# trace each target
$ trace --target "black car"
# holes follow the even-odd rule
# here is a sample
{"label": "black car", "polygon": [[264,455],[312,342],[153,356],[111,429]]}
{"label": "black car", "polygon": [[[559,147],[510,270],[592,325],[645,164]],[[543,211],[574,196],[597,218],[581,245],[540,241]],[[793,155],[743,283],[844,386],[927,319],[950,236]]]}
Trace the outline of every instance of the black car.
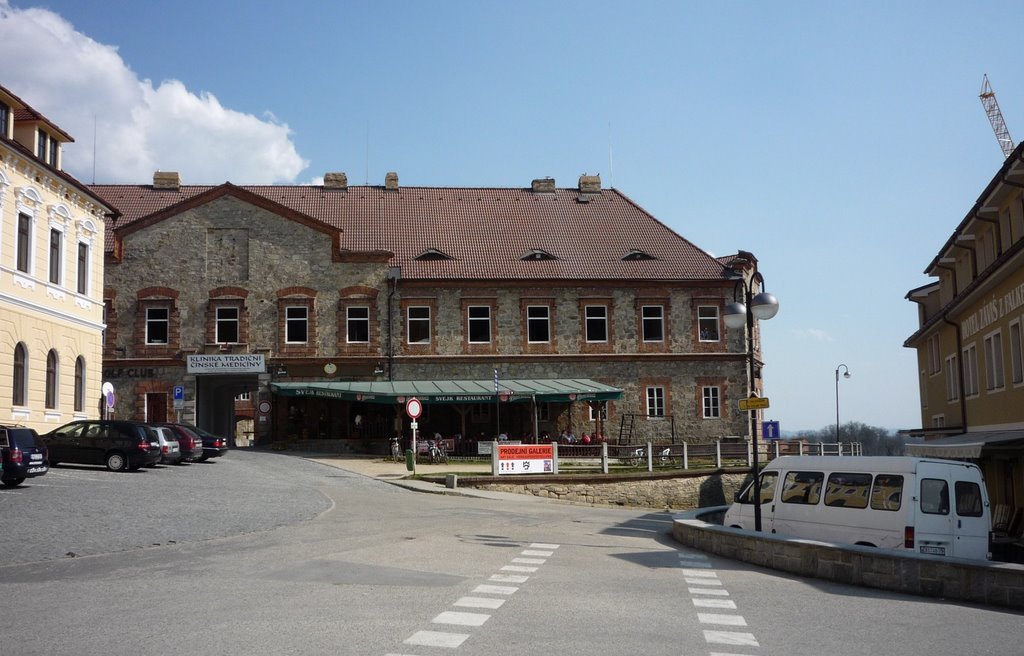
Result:
{"label": "black car", "polygon": [[42,439],[49,451],[50,462],[53,467],[59,463],[96,464],[104,465],[111,471],[135,471],[141,467],[159,462],[162,455],[158,437],[149,426],[141,422],[122,420],[84,420],[73,422],[43,435]]}
{"label": "black car", "polygon": [[7,487],[17,487],[27,478],[45,475],[49,469],[48,450],[34,429],[22,426],[0,425],[0,481]]}
{"label": "black car", "polygon": [[185,428],[200,436],[202,440],[202,447],[203,453],[199,460],[204,461],[211,458],[219,457],[228,452],[228,439],[223,437],[217,436],[203,429],[187,424],[182,424]]}

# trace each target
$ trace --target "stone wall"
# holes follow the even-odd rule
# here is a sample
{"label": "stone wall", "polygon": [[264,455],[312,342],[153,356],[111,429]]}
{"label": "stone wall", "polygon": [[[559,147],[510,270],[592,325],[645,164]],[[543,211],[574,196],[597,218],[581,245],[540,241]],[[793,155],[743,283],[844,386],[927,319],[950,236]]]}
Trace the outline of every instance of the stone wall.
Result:
{"label": "stone wall", "polygon": [[655,476],[594,475],[581,482],[580,476],[564,477],[555,476],[531,477],[518,477],[507,482],[493,482],[500,479],[479,477],[459,478],[458,484],[465,487],[522,494],[588,504],[639,507],[661,509],[691,509],[730,503],[747,478],[747,474],[704,472]]}
{"label": "stone wall", "polygon": [[791,539],[774,535],[724,527],[714,522],[714,517],[724,512],[725,508],[701,508],[673,521],[673,537],[682,544],[710,553],[768,568],[814,578],[923,596],[1003,606],[1019,609],[1024,608],[1024,565],[937,557],[903,551]]}

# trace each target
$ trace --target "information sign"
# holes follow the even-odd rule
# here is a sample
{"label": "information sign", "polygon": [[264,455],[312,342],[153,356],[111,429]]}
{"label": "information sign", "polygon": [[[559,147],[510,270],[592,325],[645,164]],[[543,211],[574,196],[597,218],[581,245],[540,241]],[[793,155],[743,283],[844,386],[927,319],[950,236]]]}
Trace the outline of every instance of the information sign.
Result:
{"label": "information sign", "polygon": [[498,475],[529,474],[549,474],[553,472],[554,453],[552,444],[525,445],[497,444]]}
{"label": "information sign", "polygon": [[769,408],[769,399],[766,397],[755,397],[751,397],[739,400],[739,409],[742,411],[765,409]]}

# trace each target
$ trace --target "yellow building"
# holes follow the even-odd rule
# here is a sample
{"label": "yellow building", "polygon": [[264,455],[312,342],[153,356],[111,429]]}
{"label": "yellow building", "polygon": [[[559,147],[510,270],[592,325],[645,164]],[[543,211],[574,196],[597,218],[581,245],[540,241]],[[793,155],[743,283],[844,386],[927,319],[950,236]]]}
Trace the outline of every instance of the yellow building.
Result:
{"label": "yellow building", "polygon": [[62,147],[73,138],[5,88],[0,85],[0,422],[27,425],[42,433],[74,419],[98,417],[101,411],[101,379],[103,323],[103,266],[104,216],[113,210],[61,167]]}
{"label": "yellow building", "polygon": [[983,468],[993,505],[1024,509],[1024,144],[1014,150],[925,270],[936,281],[908,292],[907,298],[919,305],[919,328],[904,344],[918,351],[922,428],[910,433],[925,436],[925,443],[906,447],[909,454],[973,460]]}

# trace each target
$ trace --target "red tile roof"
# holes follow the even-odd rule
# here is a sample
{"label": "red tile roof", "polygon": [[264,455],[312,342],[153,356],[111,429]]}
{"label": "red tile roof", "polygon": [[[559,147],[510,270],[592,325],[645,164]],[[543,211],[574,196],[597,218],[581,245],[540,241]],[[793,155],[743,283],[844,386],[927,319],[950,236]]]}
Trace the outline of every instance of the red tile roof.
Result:
{"label": "red tile roof", "polygon": [[[390,251],[396,255],[390,264],[401,266],[403,279],[515,279],[566,280],[605,279],[721,281],[728,277],[722,263],[668,228],[620,192],[610,189],[586,195],[590,202],[580,202],[579,190],[561,188],[552,193],[534,193],[528,188],[482,188],[404,187],[391,191],[379,186],[352,186],[343,191],[316,186],[252,185],[239,188],[342,231],[340,248],[353,251]],[[107,251],[112,250],[115,231],[216,188],[212,186],[184,185],[175,190],[154,189],[151,185],[92,185],[92,190],[122,213],[107,231]],[[522,257],[534,249],[542,249],[557,259],[522,261]],[[453,259],[414,259],[431,248],[448,255]],[[634,249],[651,255],[656,259],[622,260]]]}

